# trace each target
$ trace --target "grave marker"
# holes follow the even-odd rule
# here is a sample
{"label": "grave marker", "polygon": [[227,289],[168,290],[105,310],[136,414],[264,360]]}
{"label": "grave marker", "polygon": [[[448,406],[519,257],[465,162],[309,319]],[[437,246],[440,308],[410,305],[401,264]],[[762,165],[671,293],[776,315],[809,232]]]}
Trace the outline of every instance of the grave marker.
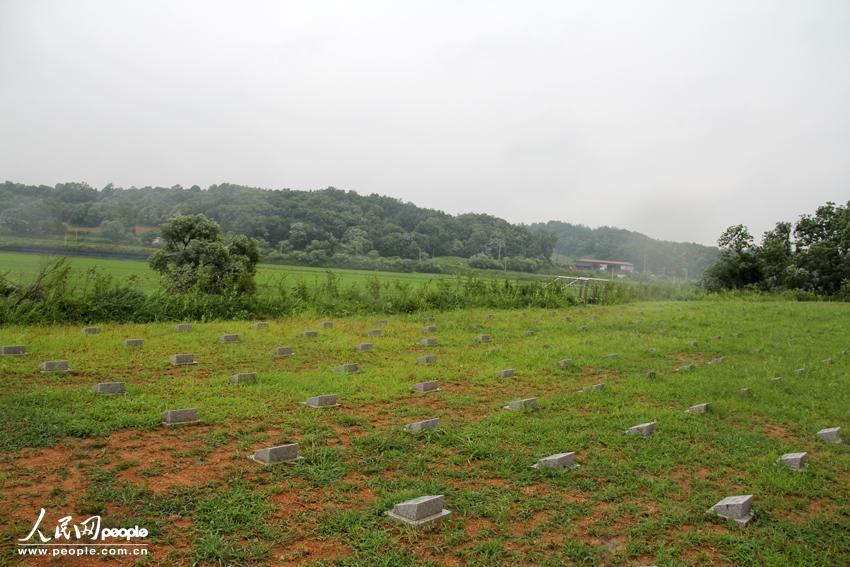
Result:
{"label": "grave marker", "polygon": [[175,325],[175,330],[178,332],[187,332],[192,330],[192,324],[186,323],[180,323]]}
{"label": "grave marker", "polygon": [[388,321],[386,320],[377,320],[375,324],[379,326],[384,326],[388,324]]}
{"label": "grave marker", "polygon": [[85,327],[80,330],[84,334],[97,334],[101,333],[101,328],[97,327]]}
{"label": "grave marker", "polygon": [[657,372],[654,370],[650,370],[645,373],[645,377],[648,378],[656,378],[657,376]]}
{"label": "grave marker", "polygon": [[650,435],[656,430],[657,426],[657,422],[648,422],[631,427],[625,431],[628,434],[646,436]]}
{"label": "grave marker", "polygon": [[614,359],[618,358],[618,354],[616,353],[609,353],[607,356],[608,359]]}
{"label": "grave marker", "polygon": [[508,403],[503,409],[516,410],[532,410],[536,408],[536,404],[537,402],[536,398],[527,398],[513,401]]}
{"label": "grave marker", "polygon": [[528,330],[523,333],[523,336],[529,337],[535,335],[535,331],[531,330]]}
{"label": "grave marker", "polygon": [[738,393],[742,395],[747,396],[751,394],[751,389],[749,388],[742,388],[738,390]]}
{"label": "grave marker", "polygon": [[415,384],[412,387],[413,392],[420,393],[426,393],[430,392],[439,391],[440,389],[438,386],[438,381],[434,380]]}
{"label": "grave marker", "polygon": [[803,368],[798,368],[794,370],[794,374],[800,375],[804,373],[805,369]]}
{"label": "grave marker", "polygon": [[373,329],[368,331],[368,336],[377,337],[379,337],[383,335],[383,331],[380,329]]}
{"label": "grave marker", "polygon": [[491,340],[491,336],[486,334],[484,335],[480,335],[475,337],[475,340],[480,343],[489,343]]}
{"label": "grave marker", "polygon": [[325,321],[320,323],[320,328],[332,328],[333,326],[333,322],[329,321]]}
{"label": "grave marker", "polygon": [[194,354],[176,354],[171,356],[169,360],[172,365],[176,366],[193,365],[198,364],[194,359]]}
{"label": "grave marker", "polygon": [[807,452],[798,452],[796,453],[790,453],[784,454],[777,459],[777,464],[792,470],[799,471],[804,470],[807,464]]}
{"label": "grave marker", "polygon": [[539,469],[557,469],[568,470],[580,466],[574,462],[575,454],[574,452],[569,452],[563,453],[554,454],[539,460],[536,464],[532,465],[532,468]]}
{"label": "grave marker", "polygon": [[428,355],[417,358],[417,364],[431,364],[437,361],[437,356],[435,355]]}
{"label": "grave marker", "polygon": [[26,347],[23,345],[8,345],[0,347],[0,355],[7,356],[22,356],[26,355]]}
{"label": "grave marker", "polygon": [[433,418],[427,420],[411,423],[405,426],[405,430],[412,431],[433,430],[438,427],[439,419],[437,418]]}
{"label": "grave marker", "polygon": [[94,392],[100,394],[108,395],[112,395],[125,394],[125,384],[122,382],[107,382],[103,383],[99,383],[94,386]]}
{"label": "grave marker", "polygon": [[687,364],[676,368],[675,371],[678,372],[687,372],[691,371],[694,367],[694,365],[692,364]]}
{"label": "grave marker", "polygon": [[715,513],[719,516],[725,519],[734,521],[743,527],[752,520],[753,516],[751,510],[753,495],[741,495],[739,496],[730,496],[725,498],[710,508],[709,511]]}
{"label": "grave marker", "polygon": [[170,410],[163,413],[162,423],[165,425],[185,425],[198,423],[197,409],[192,408],[188,409]]}
{"label": "grave marker", "polygon": [[125,339],[123,342],[123,346],[126,348],[136,348],[141,347],[145,344],[143,339]]}
{"label": "grave marker", "polygon": [[354,363],[349,363],[340,365],[335,368],[337,372],[349,373],[353,373],[358,372],[359,368],[358,364]]}
{"label": "grave marker", "polygon": [[499,371],[498,376],[501,378],[509,378],[514,377],[515,373],[514,369],[510,368],[511,369],[506,369]]}
{"label": "grave marker", "polygon": [[356,346],[356,351],[359,352],[364,352],[370,350],[372,350],[374,344],[370,343],[361,343]]}
{"label": "grave marker", "polygon": [[240,338],[238,334],[226,334],[219,337],[219,341],[221,342],[228,343],[232,343],[237,342],[241,339]]}
{"label": "grave marker", "polygon": [[317,337],[319,332],[315,331],[305,331],[301,333],[302,338],[303,337]]}
{"label": "grave marker", "polygon": [[301,459],[298,455],[299,447],[297,443],[292,443],[258,450],[248,458],[254,461],[266,465],[282,463],[291,463]]}
{"label": "grave marker", "polygon": [[556,366],[560,368],[567,367],[572,365],[572,359],[568,358],[566,358],[560,360],[556,362]]}
{"label": "grave marker", "polygon": [[437,346],[438,342],[437,339],[433,338],[427,338],[420,340],[419,344],[422,346]]}
{"label": "grave marker", "polygon": [[325,395],[322,395],[309,398],[303,403],[308,407],[315,408],[319,408],[334,407],[338,406],[336,394],[329,394]]}
{"label": "grave marker", "polygon": [[256,372],[245,372],[243,373],[238,373],[230,377],[230,382],[234,384],[253,383],[257,383],[257,376]]}
{"label": "grave marker", "polygon": [[426,334],[436,332],[438,328],[434,325],[430,325],[428,326],[423,327],[422,332]]}
{"label": "grave marker", "polygon": [[827,365],[832,365],[833,363],[833,362],[832,358],[826,358],[828,359],[824,359],[822,362]]}
{"label": "grave marker", "polygon": [[42,363],[40,369],[42,373],[66,373],[70,372],[69,365],[67,360],[58,360],[56,361],[47,361]]}
{"label": "grave marker", "polygon": [[269,328],[267,322],[255,322],[252,326],[253,329],[257,329],[257,330],[261,329],[265,329]]}
{"label": "grave marker", "polygon": [[826,428],[819,431],[816,434],[818,438],[826,442],[833,443],[841,443],[842,441],[840,434],[841,428],[839,427],[834,427],[830,428]]}
{"label": "grave marker", "polygon": [[294,353],[293,347],[289,346],[280,346],[275,348],[273,352],[274,352],[275,356],[279,357],[292,356]]}
{"label": "grave marker", "polygon": [[708,362],[708,364],[712,365],[716,365],[723,364],[725,361],[725,356],[715,358]]}
{"label": "grave marker", "polygon": [[430,495],[416,498],[396,504],[393,509],[385,512],[386,515],[393,519],[415,527],[439,521],[447,517],[452,513],[448,510],[443,508],[444,502],[444,495]]}
{"label": "grave marker", "polygon": [[710,408],[710,403],[700,403],[702,404],[697,404],[690,407],[686,410],[687,413],[696,414],[702,414],[708,412]]}

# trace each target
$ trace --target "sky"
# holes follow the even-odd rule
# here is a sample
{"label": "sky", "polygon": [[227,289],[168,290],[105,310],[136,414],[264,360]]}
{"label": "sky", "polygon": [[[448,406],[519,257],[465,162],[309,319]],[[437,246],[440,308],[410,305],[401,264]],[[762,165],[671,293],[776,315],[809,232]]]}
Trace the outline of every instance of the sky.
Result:
{"label": "sky", "polygon": [[1,0],[0,5],[0,179],[32,184],[84,181],[93,186],[208,185],[226,182],[266,188],[316,189],[331,186],[364,194],[384,194],[451,213],[484,212],[522,223],[551,220],[628,228],[662,239],[713,244],[726,226],[743,222],[757,236],[780,220],[792,220],[828,201],[844,203],[850,199],[850,3],[846,0],[745,0],[429,1],[345,2]]}

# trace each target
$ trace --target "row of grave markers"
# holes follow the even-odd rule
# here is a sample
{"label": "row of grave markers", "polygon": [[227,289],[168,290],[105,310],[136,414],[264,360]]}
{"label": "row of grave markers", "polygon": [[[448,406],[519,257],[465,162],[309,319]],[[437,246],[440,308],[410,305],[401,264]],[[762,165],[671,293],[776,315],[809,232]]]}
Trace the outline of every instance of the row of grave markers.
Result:
{"label": "row of grave markers", "polygon": [[[443,509],[444,495],[428,495],[400,503],[386,513],[389,517],[416,526],[440,520],[450,515],[450,511]],[[726,497],[708,510],[744,526],[752,519],[752,494]],[[267,464],[294,462],[299,459],[297,443],[257,450],[250,458],[256,462]],[[574,451],[547,456],[531,467],[566,470],[577,467]],[[169,426],[199,423],[197,408],[165,411],[162,423]],[[786,453],[777,459],[776,463],[792,470],[804,470],[807,459],[807,452]],[[335,393],[308,398],[303,404],[313,409],[339,406]],[[106,382],[94,385],[95,393],[109,395],[126,394],[124,382]],[[511,410],[532,410],[536,408],[537,398],[525,398],[508,403],[504,408]],[[841,443],[840,426],[817,431],[817,437],[826,442]],[[657,428],[657,422],[649,422],[631,427],[624,432],[628,434],[650,436]],[[439,418],[434,418],[406,425],[408,431],[432,430],[438,428]],[[69,372],[68,361],[46,361],[41,368],[42,372]],[[257,382],[256,372],[246,372],[231,376],[230,381],[235,384]],[[412,390],[418,393],[440,391],[436,380],[413,385]],[[173,365],[196,365],[192,354],[176,354],[169,359]],[[0,346],[0,355],[26,355],[25,345]],[[704,403],[692,406],[685,411],[697,414],[706,413],[711,405]],[[338,372],[358,372],[358,364],[345,364],[337,367]],[[293,354],[292,347],[276,347],[274,353],[278,356],[289,356]],[[125,339],[124,347],[142,347],[144,339]],[[236,333],[219,336],[220,342],[238,342],[240,338]],[[422,365],[436,362],[436,355],[427,355],[416,360]],[[175,330],[179,332],[192,331],[191,323],[176,324]],[[421,346],[435,346],[439,343],[434,337],[420,340]],[[514,369],[504,369],[497,374],[502,378],[515,377]],[[81,331],[85,334],[97,334],[101,332],[100,327],[84,327]],[[372,343],[361,343],[355,347],[359,353],[373,348]],[[490,335],[475,336],[477,342],[486,343],[491,341]],[[559,367],[571,366],[571,359],[562,359],[555,364]],[[436,326],[430,325],[423,328],[423,333],[436,333]],[[318,337],[317,331],[304,331],[302,337]],[[369,336],[382,336],[381,328],[368,331]],[[707,364],[721,364],[726,361],[724,356],[712,360]],[[604,384],[595,384],[582,391],[603,389]],[[257,329],[267,328],[267,323],[259,322],[251,326]],[[686,371],[693,368],[693,364],[680,367],[675,371]],[[329,321],[319,324],[323,328],[331,328],[333,323]],[[832,365],[832,358],[827,358],[823,363]],[[618,353],[610,353],[607,358],[616,358]],[[649,371],[646,376],[655,377],[655,371]],[[525,331],[525,336],[532,336],[534,331]],[[739,391],[747,394],[750,389],[744,388]],[[804,369],[800,368],[795,373],[802,373]],[[691,341],[693,347],[697,341]]]}

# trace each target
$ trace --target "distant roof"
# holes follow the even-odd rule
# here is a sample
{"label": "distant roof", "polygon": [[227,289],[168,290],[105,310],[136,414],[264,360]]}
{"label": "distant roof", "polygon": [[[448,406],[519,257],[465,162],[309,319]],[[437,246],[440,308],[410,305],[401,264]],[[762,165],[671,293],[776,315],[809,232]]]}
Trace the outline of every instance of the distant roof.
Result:
{"label": "distant roof", "polygon": [[576,262],[602,264],[610,265],[629,266],[633,266],[632,262],[614,261],[583,258],[576,260]]}

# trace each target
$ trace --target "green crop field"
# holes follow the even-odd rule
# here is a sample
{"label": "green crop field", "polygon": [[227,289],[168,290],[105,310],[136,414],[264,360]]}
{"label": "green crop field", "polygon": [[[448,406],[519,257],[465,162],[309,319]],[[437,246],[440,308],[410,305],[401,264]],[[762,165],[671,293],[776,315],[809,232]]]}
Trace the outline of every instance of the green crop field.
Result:
{"label": "green crop field", "polygon": [[[334,268],[319,268],[261,263],[258,267],[257,282],[261,288],[275,286],[282,282],[289,287],[300,281],[310,284],[324,279],[327,272],[331,271],[338,275],[342,284],[347,286],[356,283],[362,286],[369,278],[378,277],[381,282],[404,282],[414,285],[420,285],[438,278],[453,278],[457,276],[446,274],[404,273]],[[88,270],[95,268],[112,275],[120,280],[125,280],[131,276],[136,277],[145,291],[155,290],[159,284],[159,275],[148,267],[146,261],[84,257],[69,257],[74,271],[78,278],[82,278]],[[0,274],[7,274],[11,280],[28,281],[48,262],[55,257],[43,255],[9,252],[0,252]],[[509,272],[499,272],[467,269],[467,272],[483,277],[504,277],[526,279],[530,278],[551,279],[552,276],[539,276]]]}
{"label": "green crop field", "polygon": [[[705,300],[518,312],[470,310],[435,315],[437,346],[421,346],[425,315],[391,316],[381,337],[367,337],[375,318],[339,318],[327,330],[305,319],[270,321],[267,329],[253,329],[248,321],[196,323],[192,331],[178,334],[172,325],[104,325],[101,334],[84,335],[78,327],[0,327],[0,345],[26,344],[28,356],[0,358],[0,519],[0,562],[21,562],[16,540],[27,536],[41,508],[46,510],[43,533],[51,533],[59,517],[101,515],[103,526],[147,528],[148,556],[114,559],[119,564],[164,565],[312,564],[323,565],[843,565],[850,563],[850,447],[817,440],[816,431],[850,422],[850,304]],[[416,530],[393,521],[383,513],[401,500],[441,493],[452,515],[441,523]],[[754,520],[744,528],[705,512],[725,496],[753,494]],[[302,459],[293,463],[263,466],[246,458],[260,448],[298,442]],[[530,468],[539,458],[573,450],[579,467],[561,472]],[[197,407],[201,423],[170,428],[159,424],[164,410]],[[808,451],[808,469],[797,473],[774,464],[780,454]],[[300,403],[308,396],[337,393],[340,407],[311,410]],[[94,383],[125,381],[127,395],[110,397],[93,393]],[[41,374],[40,362],[68,358],[71,374]],[[406,423],[437,417],[439,428],[417,434],[403,430]],[[625,428],[654,420],[659,428],[649,437],[625,435]],[[537,397],[535,411],[504,410],[511,400]],[[169,355],[193,352],[197,366],[171,367]],[[411,384],[438,379],[438,392],[413,395]],[[229,375],[256,371],[256,384],[233,385]],[[271,350],[281,344],[294,346],[294,356],[276,359]],[[361,366],[356,374],[336,373],[335,366],[353,361]],[[706,414],[685,413],[686,407],[705,402],[712,404]],[[122,348],[124,338],[144,338],[141,349]],[[225,333],[238,333],[242,340],[232,345],[216,340]],[[54,564],[92,565],[93,558],[65,559]],[[431,366],[415,363],[425,353],[439,356]],[[360,342],[374,342],[372,351],[354,352]],[[473,341],[482,332],[493,335],[490,344]],[[502,380],[496,373],[510,367],[517,373]],[[318,329],[318,338],[300,337],[307,329]],[[555,362],[566,357],[573,363],[560,369]]]}

